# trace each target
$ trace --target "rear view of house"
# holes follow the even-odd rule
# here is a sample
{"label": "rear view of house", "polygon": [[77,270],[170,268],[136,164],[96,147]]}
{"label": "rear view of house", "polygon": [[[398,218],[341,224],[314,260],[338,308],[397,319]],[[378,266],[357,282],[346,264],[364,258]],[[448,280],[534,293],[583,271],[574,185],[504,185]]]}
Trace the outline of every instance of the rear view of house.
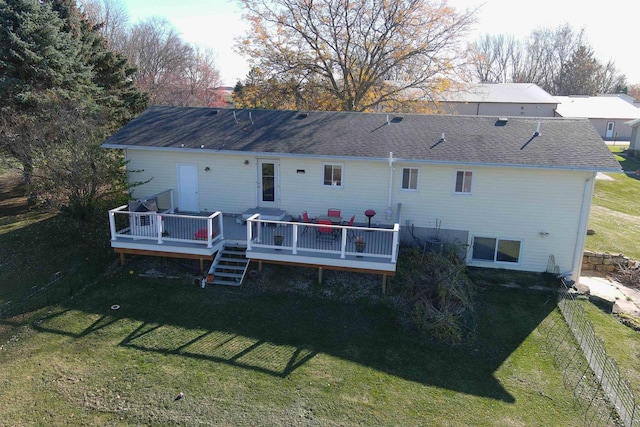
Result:
{"label": "rear view of house", "polygon": [[568,275],[579,274],[596,172],[620,172],[619,165],[587,119],[292,111],[152,107],[107,139],[102,147],[125,150],[131,182],[149,182],[134,188],[133,199],[156,202],[155,236],[134,236],[130,215],[143,215],[123,206],[110,212],[113,248],[119,252],[196,257],[208,262],[232,245],[246,247],[246,257],[252,260],[381,273],[386,276],[394,274],[401,244],[424,244],[436,238],[456,248],[469,265],[541,272],[551,268]]}

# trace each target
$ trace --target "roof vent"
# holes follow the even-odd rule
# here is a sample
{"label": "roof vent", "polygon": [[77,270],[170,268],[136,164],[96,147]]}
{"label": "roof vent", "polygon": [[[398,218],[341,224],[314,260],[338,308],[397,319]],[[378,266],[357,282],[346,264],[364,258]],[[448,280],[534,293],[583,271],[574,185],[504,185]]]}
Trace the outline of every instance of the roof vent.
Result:
{"label": "roof vent", "polygon": [[499,117],[496,122],[495,125],[496,126],[505,126],[508,122],[508,118],[506,117]]}
{"label": "roof vent", "polygon": [[398,116],[394,117],[391,121],[391,123],[400,123],[403,119],[403,117],[401,116]]}
{"label": "roof vent", "polygon": [[300,120],[304,119],[308,117],[309,113],[303,112],[301,113],[299,113],[296,117],[296,119]]}
{"label": "roof vent", "polygon": [[218,114],[218,110],[216,109],[214,110],[212,110],[205,113],[204,116],[211,116],[216,115]]}
{"label": "roof vent", "polygon": [[541,122],[539,122],[538,121],[536,130],[533,134],[534,137],[540,136],[540,132]]}

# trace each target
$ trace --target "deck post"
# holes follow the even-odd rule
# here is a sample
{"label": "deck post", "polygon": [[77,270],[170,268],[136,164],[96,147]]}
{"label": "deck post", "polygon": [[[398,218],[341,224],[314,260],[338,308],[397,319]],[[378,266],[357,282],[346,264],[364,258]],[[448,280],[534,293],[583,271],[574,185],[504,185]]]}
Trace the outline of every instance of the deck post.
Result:
{"label": "deck post", "polygon": [[202,258],[199,259],[200,269],[200,275],[203,275],[204,269],[204,259]]}
{"label": "deck post", "polygon": [[157,232],[157,236],[158,238],[157,243],[162,245],[163,241],[162,237],[163,229],[163,219],[161,215],[162,214],[156,214]]}
{"label": "deck post", "polygon": [[292,254],[295,255],[297,254],[298,236],[298,226],[295,222],[292,227],[292,233],[293,231],[292,238]]}
{"label": "deck post", "polygon": [[348,232],[346,228],[343,228],[339,231],[341,231],[341,251],[340,258],[345,260],[346,256],[346,252],[347,234]]}
{"label": "deck post", "polygon": [[124,252],[120,252],[120,262],[121,266],[124,266],[126,262],[125,258],[125,254]]}
{"label": "deck post", "polygon": [[258,263],[258,271],[261,275],[262,274],[263,268],[263,264],[262,260],[259,260]]}
{"label": "deck post", "polygon": [[384,274],[382,276],[382,294],[386,294],[386,288],[387,276],[388,275]]}
{"label": "deck post", "polygon": [[224,239],[224,226],[223,213],[220,211],[216,212],[216,213],[218,216],[219,227],[220,233],[220,238],[223,239]]}
{"label": "deck post", "polygon": [[391,261],[393,264],[397,263],[397,256],[398,256],[397,252],[399,237],[399,231],[400,227],[398,223],[397,222],[394,226],[393,239],[392,248]]}
{"label": "deck post", "polygon": [[111,240],[113,241],[117,240],[116,235],[115,216],[115,214],[114,210],[110,210],[109,213],[109,217],[111,236]]}
{"label": "deck post", "polygon": [[318,269],[318,283],[322,283],[323,277],[322,279],[323,273],[323,269],[324,268],[320,267]]}
{"label": "deck post", "polygon": [[212,243],[213,237],[213,221],[210,215],[207,219],[207,248],[211,248],[213,247]]}

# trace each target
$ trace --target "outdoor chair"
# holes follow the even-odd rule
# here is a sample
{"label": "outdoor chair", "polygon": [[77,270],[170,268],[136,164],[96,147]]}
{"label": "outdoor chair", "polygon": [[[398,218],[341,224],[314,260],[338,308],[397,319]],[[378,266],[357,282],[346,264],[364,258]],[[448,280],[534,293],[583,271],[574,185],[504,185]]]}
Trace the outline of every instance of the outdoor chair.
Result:
{"label": "outdoor chair", "polygon": [[[305,212],[302,212],[302,222],[306,224],[312,223],[313,222],[309,217],[307,211],[303,211]],[[305,225],[302,231],[301,235],[307,232],[307,231],[310,227],[307,225]]]}
{"label": "outdoor chair", "polygon": [[[352,241],[354,239],[355,235],[354,230],[352,229],[347,229],[347,237],[349,241]],[[354,225],[355,217],[357,216],[353,215],[349,221],[346,221],[342,224],[344,225],[352,227]]]}
{"label": "outdoor chair", "polygon": [[340,217],[341,215],[341,210],[339,209],[329,208],[327,212],[327,216],[332,217]]}
{"label": "outdoor chair", "polygon": [[320,219],[317,222],[317,224],[326,225],[324,226],[316,227],[316,238],[324,238],[328,239],[335,240],[336,236],[335,229],[331,226],[332,224],[330,220]]}

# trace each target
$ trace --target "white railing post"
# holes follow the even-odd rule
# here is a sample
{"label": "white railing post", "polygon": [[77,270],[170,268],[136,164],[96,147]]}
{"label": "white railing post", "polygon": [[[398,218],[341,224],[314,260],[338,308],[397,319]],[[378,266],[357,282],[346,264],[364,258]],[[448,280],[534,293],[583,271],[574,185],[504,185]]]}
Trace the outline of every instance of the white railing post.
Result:
{"label": "white railing post", "polygon": [[341,253],[340,258],[345,260],[346,256],[346,251],[347,233],[347,229],[342,227],[341,232]]}
{"label": "white railing post", "polygon": [[392,249],[391,258],[391,262],[395,264],[397,261],[397,252],[399,237],[399,232],[400,226],[397,222],[394,226]]}
{"label": "white railing post", "polygon": [[110,224],[111,240],[113,241],[117,240],[116,234],[115,217],[115,210],[111,209],[113,210],[109,210],[109,220]]}
{"label": "white railing post", "polygon": [[160,214],[156,214],[157,230],[158,244],[162,244],[163,243],[162,236],[163,228],[162,217]]}
{"label": "white railing post", "polygon": [[292,232],[293,233],[292,238],[292,253],[293,255],[297,254],[298,233],[298,225],[297,223],[293,223]]}
{"label": "white railing post", "polygon": [[224,239],[224,227],[223,223],[224,223],[223,219],[223,215],[221,211],[216,212],[216,214],[217,216],[218,214],[218,218],[220,233],[220,238],[223,239]]}
{"label": "white railing post", "polygon": [[171,189],[169,190],[170,194],[170,213],[175,213],[174,197],[174,193],[173,189]]}
{"label": "white railing post", "polygon": [[252,219],[248,219],[246,222],[246,232],[247,240],[246,238],[247,244],[247,250],[251,251],[252,245],[252,236],[251,229],[253,225]]}
{"label": "white railing post", "polygon": [[211,248],[213,247],[212,243],[213,237],[212,238],[213,232],[213,221],[211,216],[210,216],[208,217],[207,218],[207,248]]}

